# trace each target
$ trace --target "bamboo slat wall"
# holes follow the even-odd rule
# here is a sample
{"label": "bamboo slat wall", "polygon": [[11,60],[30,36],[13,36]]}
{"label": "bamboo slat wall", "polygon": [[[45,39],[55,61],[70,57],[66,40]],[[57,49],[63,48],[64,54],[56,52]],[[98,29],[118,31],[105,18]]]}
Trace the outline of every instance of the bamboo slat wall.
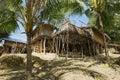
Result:
{"label": "bamboo slat wall", "polygon": [[4,52],[9,53],[20,53],[25,52],[26,46],[26,44],[24,43],[22,43],[10,41],[5,40],[4,45],[3,45],[5,50],[4,51]]}
{"label": "bamboo slat wall", "polygon": [[[43,53],[44,51],[44,38],[40,39],[42,40],[36,41],[33,45],[33,52],[39,53]],[[45,52],[51,52],[52,50],[52,41],[53,43],[52,39],[47,39],[46,37],[45,48]]]}

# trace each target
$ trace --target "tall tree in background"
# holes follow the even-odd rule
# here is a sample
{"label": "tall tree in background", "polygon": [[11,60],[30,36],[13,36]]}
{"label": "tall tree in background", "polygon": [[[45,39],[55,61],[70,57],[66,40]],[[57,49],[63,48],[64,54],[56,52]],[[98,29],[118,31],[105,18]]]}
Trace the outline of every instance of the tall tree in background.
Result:
{"label": "tall tree in background", "polygon": [[105,52],[106,56],[108,56],[107,47],[106,40],[104,32],[104,28],[102,27],[104,27],[102,19],[102,13],[105,8],[106,0],[90,0],[90,6],[92,10],[96,12],[98,20],[98,23],[100,27],[102,33],[104,37],[103,41],[104,41]]}
{"label": "tall tree in background", "polygon": [[[106,0],[106,4],[105,2],[104,7],[101,13],[102,21],[104,28],[105,33],[107,33],[111,38],[111,42],[117,41],[116,40],[119,36],[120,35],[116,35],[114,34],[119,34],[118,28],[119,28],[118,21],[119,19],[116,17],[119,16],[120,12],[120,4],[119,6],[120,2],[119,0]],[[100,28],[99,21],[99,19],[98,19],[96,11],[93,10],[92,7],[88,7],[90,8],[86,10],[86,13],[89,18],[89,25],[93,25],[98,27],[96,28]],[[117,28],[118,30],[116,30]]]}
{"label": "tall tree in background", "polygon": [[111,40],[112,44],[115,40],[116,43],[117,39],[118,37],[119,39],[119,21],[118,23],[119,17],[118,19],[120,12],[120,7],[119,3],[120,5],[120,0],[107,0],[107,2],[105,6],[105,8],[102,13],[102,18],[104,26],[104,30],[111,38]]}

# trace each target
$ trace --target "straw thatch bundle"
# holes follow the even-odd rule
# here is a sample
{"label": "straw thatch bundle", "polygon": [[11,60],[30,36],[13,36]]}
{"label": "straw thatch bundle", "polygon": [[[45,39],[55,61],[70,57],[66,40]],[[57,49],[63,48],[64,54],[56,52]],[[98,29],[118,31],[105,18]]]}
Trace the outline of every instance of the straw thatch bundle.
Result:
{"label": "straw thatch bundle", "polygon": [[80,40],[81,42],[81,37],[85,36],[85,35],[84,31],[83,31],[71,24],[65,24],[65,25],[61,27],[59,31],[54,34],[53,37],[57,37],[58,36],[65,40],[66,42],[66,39],[69,39],[69,43],[74,44],[79,44]]}
{"label": "straw thatch bundle", "polygon": [[32,42],[35,42],[45,37],[49,39],[50,38],[52,37],[52,34],[54,30],[54,26],[47,24],[41,24],[39,28],[35,30],[34,29],[33,35]]}

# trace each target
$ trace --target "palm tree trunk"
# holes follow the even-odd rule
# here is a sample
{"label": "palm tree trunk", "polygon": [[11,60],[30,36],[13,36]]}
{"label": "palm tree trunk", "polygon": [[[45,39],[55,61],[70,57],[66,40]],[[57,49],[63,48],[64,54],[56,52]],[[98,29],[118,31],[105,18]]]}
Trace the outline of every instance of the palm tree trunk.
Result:
{"label": "palm tree trunk", "polygon": [[26,80],[31,80],[32,70],[32,55],[31,42],[31,36],[29,35],[27,35],[27,59],[26,72],[26,76],[27,76]]}
{"label": "palm tree trunk", "polygon": [[105,54],[108,59],[109,54],[108,56],[107,46],[106,39],[106,38],[104,34],[103,24],[100,13],[98,13],[99,25],[100,25],[101,31],[103,35],[103,41],[105,50]]}

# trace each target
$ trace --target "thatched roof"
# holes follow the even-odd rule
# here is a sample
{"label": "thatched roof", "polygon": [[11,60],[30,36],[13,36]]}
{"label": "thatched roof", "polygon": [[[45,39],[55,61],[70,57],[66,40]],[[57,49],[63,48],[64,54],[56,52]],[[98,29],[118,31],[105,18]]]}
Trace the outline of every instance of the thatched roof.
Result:
{"label": "thatched roof", "polygon": [[64,34],[68,32],[69,34],[73,33],[74,34],[81,34],[85,33],[74,25],[69,23],[66,24],[60,27],[59,31],[54,34],[54,36],[61,34]]}
{"label": "thatched roof", "polygon": [[100,30],[98,30],[94,27],[77,27],[74,25],[70,23],[68,23],[66,24],[61,27],[60,26],[60,30],[54,34],[54,38],[55,37],[59,35],[66,35],[68,32],[70,36],[69,37],[69,41],[72,42],[73,41],[74,42],[75,41],[79,43],[81,42],[79,41],[83,41],[85,40],[81,38],[85,38],[85,37],[94,41],[102,45],[103,45],[103,36],[101,32],[98,31]]}
{"label": "thatched roof", "polygon": [[32,42],[34,42],[41,39],[45,37],[47,38],[51,38],[55,27],[51,25],[47,24],[44,24],[40,25],[40,27],[36,30],[35,31],[33,37]]}
{"label": "thatched roof", "polygon": [[88,32],[91,37],[91,39],[97,42],[102,45],[104,45],[104,40],[103,42],[104,39],[103,35],[99,30],[92,26],[88,26],[90,27],[79,27],[80,29],[85,31]]}
{"label": "thatched roof", "polygon": [[60,27],[59,31],[54,34],[53,37],[56,37],[62,35],[64,37],[65,35],[65,39],[67,36],[69,40],[69,44],[70,42],[72,44],[74,41],[74,44],[79,44],[81,40],[84,40],[80,37],[83,37],[85,35],[84,31],[81,30],[74,25],[69,23],[66,24],[61,27]]}
{"label": "thatched roof", "polygon": [[64,25],[60,27],[58,31],[54,33],[54,31],[55,27],[51,25],[48,24],[44,24],[40,25],[40,26],[37,32],[36,30],[37,33],[35,33],[34,37],[33,35],[33,39],[32,42],[35,42],[45,37],[47,38],[51,38],[51,39],[60,35],[64,36],[68,34],[68,38],[70,39],[69,42],[71,43],[75,41],[77,42],[75,43],[80,43],[80,41],[84,41],[83,37],[84,38],[87,37],[87,38],[92,40],[102,45],[105,44],[103,42],[103,38],[104,38],[102,33],[94,27],[90,26],[86,27],[77,27],[74,25],[70,23],[68,23],[64,24]]}

